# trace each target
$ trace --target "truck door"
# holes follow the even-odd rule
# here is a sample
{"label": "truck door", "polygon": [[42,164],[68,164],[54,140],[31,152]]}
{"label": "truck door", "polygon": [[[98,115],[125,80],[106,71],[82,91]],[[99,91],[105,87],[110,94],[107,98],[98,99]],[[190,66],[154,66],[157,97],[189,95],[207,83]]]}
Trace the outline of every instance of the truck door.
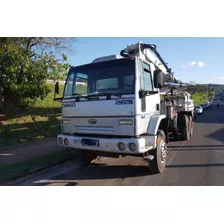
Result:
{"label": "truck door", "polygon": [[[157,114],[159,113],[160,109],[160,97],[158,93],[157,94],[153,93],[147,93],[145,97],[141,98],[141,109],[137,110],[139,111],[141,115],[139,118],[139,123],[141,131],[139,132],[143,133],[147,131],[148,125],[149,122],[152,115]],[[141,90],[150,92],[155,90],[153,85],[152,72],[154,69],[153,64],[148,63],[144,62],[139,59],[139,63],[140,81],[140,88]]]}

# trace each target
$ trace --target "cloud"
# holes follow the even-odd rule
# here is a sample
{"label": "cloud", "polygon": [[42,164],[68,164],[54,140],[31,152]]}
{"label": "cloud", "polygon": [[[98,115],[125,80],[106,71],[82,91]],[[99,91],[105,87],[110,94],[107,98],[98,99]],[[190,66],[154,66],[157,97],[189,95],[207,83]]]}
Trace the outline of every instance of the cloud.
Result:
{"label": "cloud", "polygon": [[213,80],[215,79],[224,80],[224,76],[216,76],[211,79]]}
{"label": "cloud", "polygon": [[199,61],[199,62],[192,61],[187,64],[181,64],[181,67],[185,68],[186,67],[200,67],[201,68],[205,66],[204,62]]}
{"label": "cloud", "polygon": [[190,66],[196,66],[197,64],[197,63],[193,61],[187,64]]}
{"label": "cloud", "polygon": [[213,77],[209,80],[208,81],[209,83],[218,84],[224,84],[224,76],[217,76]]}
{"label": "cloud", "polygon": [[204,67],[204,63],[202,62],[197,62],[197,65],[200,67]]}

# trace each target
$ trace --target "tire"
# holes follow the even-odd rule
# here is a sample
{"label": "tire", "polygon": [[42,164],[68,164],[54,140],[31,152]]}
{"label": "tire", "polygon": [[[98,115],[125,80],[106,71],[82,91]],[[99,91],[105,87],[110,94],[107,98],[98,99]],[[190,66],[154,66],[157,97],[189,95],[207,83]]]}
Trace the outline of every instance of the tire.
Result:
{"label": "tire", "polygon": [[189,128],[190,136],[194,135],[193,134],[193,121],[192,116],[189,116]]}
{"label": "tire", "polygon": [[189,140],[190,138],[189,122],[189,120],[188,116],[184,115],[184,119],[183,121],[181,130],[182,140]]}
{"label": "tire", "polygon": [[[152,150],[151,155],[155,156],[154,157],[153,160],[148,160],[148,162],[149,168],[152,173],[163,173],[164,170],[166,166],[167,162],[167,154],[168,154],[167,150],[166,141],[166,137],[164,131],[160,130],[159,129],[157,135],[158,141],[156,149]],[[163,154],[165,156],[162,156],[162,150],[164,150],[165,155]]]}
{"label": "tire", "polygon": [[179,140],[178,129],[178,120],[176,115],[173,120],[173,129],[172,133],[175,141],[178,141]]}
{"label": "tire", "polygon": [[92,161],[96,159],[96,157],[97,157],[95,152],[90,150],[80,150],[82,163],[84,165],[89,165]]}
{"label": "tire", "polygon": [[174,130],[173,133],[174,141],[179,141],[180,139],[180,137],[177,131]]}

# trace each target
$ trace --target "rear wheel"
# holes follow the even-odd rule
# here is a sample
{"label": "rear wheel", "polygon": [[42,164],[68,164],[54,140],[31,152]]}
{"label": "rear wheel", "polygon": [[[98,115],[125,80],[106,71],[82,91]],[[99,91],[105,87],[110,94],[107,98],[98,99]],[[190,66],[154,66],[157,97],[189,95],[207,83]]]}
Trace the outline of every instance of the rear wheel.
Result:
{"label": "rear wheel", "polygon": [[173,119],[173,128],[172,133],[175,141],[178,141],[179,140],[178,127],[178,119],[176,115]]}
{"label": "rear wheel", "polygon": [[155,156],[154,157],[152,160],[148,160],[149,167],[152,172],[155,173],[163,173],[164,170],[166,166],[167,162],[167,156],[168,154],[166,142],[166,137],[164,131],[160,130],[158,130],[157,139],[157,145],[156,149],[152,150],[151,155]]}
{"label": "rear wheel", "polygon": [[173,130],[173,135],[174,141],[179,141],[180,139],[179,133],[175,130]]}
{"label": "rear wheel", "polygon": [[193,121],[192,116],[189,116],[189,128],[190,136],[194,135],[193,134]]}
{"label": "rear wheel", "polygon": [[189,122],[189,120],[188,116],[184,115],[184,119],[182,124],[181,127],[181,132],[182,140],[189,140],[190,138]]}

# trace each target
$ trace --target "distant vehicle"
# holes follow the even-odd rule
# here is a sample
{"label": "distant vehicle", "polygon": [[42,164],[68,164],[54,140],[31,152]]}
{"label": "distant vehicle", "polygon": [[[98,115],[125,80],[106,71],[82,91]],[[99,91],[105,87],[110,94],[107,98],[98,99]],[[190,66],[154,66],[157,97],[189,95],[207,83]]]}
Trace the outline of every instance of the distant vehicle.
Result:
{"label": "distant vehicle", "polygon": [[194,112],[193,110],[194,117],[195,121],[197,117],[197,112],[195,106],[194,108]]}
{"label": "distant vehicle", "polygon": [[200,104],[201,107],[204,111],[206,109],[206,105],[204,104]]}
{"label": "distant vehicle", "polygon": [[209,108],[209,104],[210,103],[206,102],[204,104],[204,109],[208,109]]}
{"label": "distant vehicle", "polygon": [[196,113],[197,114],[202,115],[203,113],[203,107],[200,105],[197,106],[196,105],[194,109]]}

